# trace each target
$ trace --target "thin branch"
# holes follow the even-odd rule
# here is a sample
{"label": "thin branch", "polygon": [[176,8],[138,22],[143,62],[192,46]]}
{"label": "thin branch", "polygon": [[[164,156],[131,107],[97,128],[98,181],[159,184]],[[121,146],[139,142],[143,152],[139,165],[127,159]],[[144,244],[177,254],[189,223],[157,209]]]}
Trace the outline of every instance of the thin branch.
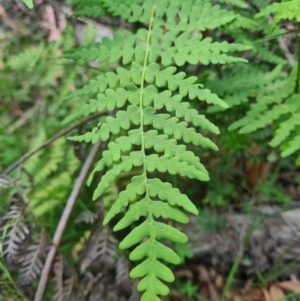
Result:
{"label": "thin branch", "polygon": [[280,37],[282,38],[278,38],[278,42],[280,47],[283,51],[287,61],[291,67],[295,66],[297,62],[293,55],[289,52],[288,47],[286,44],[285,39],[286,41],[285,37]]}
{"label": "thin branch", "polygon": [[297,76],[295,86],[295,93],[299,93],[299,89],[300,73],[300,39],[299,35],[300,31],[300,22],[298,22],[298,28],[297,45],[298,56],[297,65]]}
{"label": "thin branch", "polygon": [[10,166],[3,171],[2,175],[6,175],[8,174],[17,167],[21,164],[27,159],[36,153],[55,141],[61,137],[65,135],[74,129],[79,127],[86,123],[87,122],[107,113],[105,112],[100,112],[89,116],[83,119],[77,123],[70,126],[64,129],[52,137],[47,140],[46,142],[34,149],[25,154],[19,159]]}
{"label": "thin branch", "polygon": [[53,262],[64,231],[65,229],[71,214],[75,203],[83,185],[93,162],[102,144],[100,140],[92,149],[87,158],[78,177],[76,181],[73,189],[70,195],[58,225],[53,239],[51,248],[47,256],[42,272],[38,287],[36,293],[34,301],[42,301]]}

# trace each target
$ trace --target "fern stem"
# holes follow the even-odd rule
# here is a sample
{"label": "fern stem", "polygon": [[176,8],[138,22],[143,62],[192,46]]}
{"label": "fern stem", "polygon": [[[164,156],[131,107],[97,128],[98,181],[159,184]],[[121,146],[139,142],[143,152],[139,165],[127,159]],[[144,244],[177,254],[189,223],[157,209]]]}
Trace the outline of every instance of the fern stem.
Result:
{"label": "fern stem", "polygon": [[146,45],[146,50],[143,65],[142,75],[141,79],[140,94],[139,102],[140,108],[140,120],[141,140],[141,150],[144,160],[143,170],[145,177],[146,179],[147,177],[146,172],[146,167],[145,160],[146,156],[145,149],[144,126],[144,121],[143,102],[143,98],[144,86],[146,70],[149,52],[149,48],[151,35],[151,31],[153,23],[154,15],[156,9],[157,1],[159,0],[155,0],[155,1],[152,8],[148,30],[147,40]]}
{"label": "fern stem", "polygon": [[297,75],[295,87],[295,93],[298,93],[299,91],[300,72],[300,24],[298,21],[298,31],[297,44],[298,50],[297,48],[298,53],[297,66]]}

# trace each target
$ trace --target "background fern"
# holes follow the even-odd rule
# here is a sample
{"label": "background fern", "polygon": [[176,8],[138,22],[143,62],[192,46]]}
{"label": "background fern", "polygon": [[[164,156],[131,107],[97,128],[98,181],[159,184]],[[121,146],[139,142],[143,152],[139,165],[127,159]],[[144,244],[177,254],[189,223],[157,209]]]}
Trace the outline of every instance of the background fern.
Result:
{"label": "background fern", "polygon": [[[239,133],[243,134],[247,134],[272,126],[274,133],[269,144],[273,147],[280,147],[282,156],[286,157],[295,153],[300,150],[299,113],[298,99],[299,87],[299,61],[293,71],[282,59],[278,59],[274,56],[269,57],[268,62],[278,65],[270,72],[264,71],[260,74],[258,70],[252,73],[251,69],[246,68],[248,73],[258,76],[263,76],[260,81],[255,80],[256,87],[250,88],[250,83],[255,81],[249,79],[246,85],[241,83],[242,76],[238,80],[236,76],[231,74],[221,81],[220,86],[232,83],[233,92],[239,86],[239,94],[231,95],[228,99],[229,106],[241,104],[241,102],[247,102],[251,97],[255,99],[255,103],[251,104],[246,115],[233,123],[229,126],[229,130],[234,130],[239,129]],[[264,8],[255,18],[259,18],[270,14],[275,15],[273,23],[266,27],[265,34],[271,33],[276,37],[280,37],[285,33],[283,29],[275,26],[282,20],[298,20],[298,12],[299,6],[297,1],[285,1],[282,3],[274,3]],[[267,59],[263,53],[267,54],[267,52],[259,50],[256,54],[258,58]],[[218,92],[218,81],[212,83],[212,90]],[[300,165],[300,155],[297,155],[295,164]],[[223,87],[224,93],[229,93],[230,89],[225,92]],[[223,94],[221,87],[220,96]],[[238,72],[241,76],[243,72]],[[268,81],[268,86],[264,86]],[[260,89],[257,84],[261,85]]]}

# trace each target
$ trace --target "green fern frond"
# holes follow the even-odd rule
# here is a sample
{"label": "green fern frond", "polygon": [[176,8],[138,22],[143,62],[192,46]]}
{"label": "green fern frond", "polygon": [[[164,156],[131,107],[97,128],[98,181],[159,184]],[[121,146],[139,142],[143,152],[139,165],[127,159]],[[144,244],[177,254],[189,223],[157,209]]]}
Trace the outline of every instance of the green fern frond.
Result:
{"label": "green fern frond", "polygon": [[76,0],[71,4],[75,5],[76,9],[76,10],[73,14],[74,16],[79,17],[88,17],[95,18],[101,16],[106,15],[106,10],[104,6],[103,5],[102,1],[96,0],[86,0],[84,1]]}
{"label": "green fern frond", "polygon": [[245,9],[249,8],[249,4],[244,1],[240,0],[218,0],[219,3],[231,5],[237,7],[244,9]]}
{"label": "green fern frond", "polygon": [[283,158],[284,157],[291,155],[300,149],[299,139],[300,129],[300,111],[299,98],[298,94],[293,94],[296,75],[296,72],[292,72],[291,75],[283,80],[275,82],[263,91],[257,94],[255,103],[250,106],[250,110],[247,112],[246,116],[230,125],[229,130],[239,129],[239,133],[250,133],[262,128],[272,125],[276,128],[274,136],[270,143],[272,147],[281,146]]}
{"label": "green fern frond", "polygon": [[36,66],[41,59],[46,55],[46,47],[44,43],[40,43],[36,48],[31,49],[27,49],[21,53],[16,56],[11,57],[7,62],[7,66],[11,68],[13,70],[19,71],[20,70],[32,71]]}
{"label": "green fern frond", "polygon": [[266,8],[267,7],[269,3],[267,1],[263,0],[254,0],[252,1],[256,6],[257,8],[262,9]]}
{"label": "green fern frond", "polygon": [[[250,49],[243,45],[228,44],[227,42],[217,43],[213,43],[211,38],[205,38],[200,34],[193,34],[195,30],[204,31],[210,29],[215,29],[232,21],[236,18],[235,14],[222,9],[218,6],[212,6],[210,2],[203,0],[182,2],[177,0],[172,2],[158,2],[157,7],[158,14],[154,16],[152,32],[152,38],[149,42],[149,63],[154,62],[160,57],[164,66],[176,65],[181,66],[186,63],[193,64],[201,63],[206,65],[210,63],[217,64],[224,64],[232,62],[246,62],[242,59],[225,55],[225,53],[245,50]],[[100,63],[106,61],[112,63],[122,60],[123,65],[130,63],[133,59],[142,65],[147,39],[147,29],[140,29],[136,34],[122,31],[116,32],[112,41],[105,37],[102,42],[92,45],[88,45],[65,53],[64,57],[75,59],[82,59],[88,61],[93,61],[97,59]],[[149,12],[152,5],[152,0],[143,1],[143,5],[138,5],[139,1],[130,1],[127,3],[114,3],[110,1],[104,1],[106,7],[115,14],[132,22],[139,21],[148,24]],[[162,22],[162,16],[167,16],[167,22]],[[179,16],[179,21],[175,24],[176,14]],[[167,32],[163,32],[162,25],[166,27]]]}
{"label": "green fern frond", "polygon": [[[153,29],[154,34],[154,38],[149,46],[149,63],[154,62],[160,57],[162,61],[162,65],[166,67],[173,65],[182,66],[186,63],[192,64],[196,64],[200,63],[207,66],[209,63],[218,64],[224,64],[236,62],[246,62],[246,60],[232,56],[226,55],[226,53],[248,50],[249,47],[239,44],[230,44],[224,41],[223,43],[213,42],[211,38],[205,38],[200,34],[193,36],[193,29],[188,28],[184,34],[180,34],[181,30],[176,27],[166,33],[160,28]],[[92,45],[84,46],[74,51],[64,53],[64,57],[77,60],[82,59],[86,61],[93,61],[97,59],[100,63],[108,60],[111,64],[122,60],[123,65],[130,63],[134,58],[137,63],[142,64],[145,51],[145,47],[142,43],[146,43],[147,33],[145,29],[140,29],[137,34],[129,33],[124,36],[121,32],[114,34],[114,40],[112,41],[107,38],[103,38],[103,43],[99,43]],[[201,30],[207,29],[205,26]]]}
{"label": "green fern frond", "polygon": [[[276,82],[263,93],[257,96],[256,102],[250,106],[250,109],[245,117],[233,123],[228,129],[232,130],[240,128],[239,133],[248,133],[252,132],[269,124],[274,120],[278,119],[282,115],[295,111],[288,105],[288,101],[284,101],[293,91],[295,79],[295,72],[288,77],[284,80]],[[269,89],[271,93],[267,93]]]}
{"label": "green fern frond", "polygon": [[[213,79],[206,85],[215,92],[227,103],[230,108],[248,102],[250,98],[258,98],[263,95],[266,97],[273,97],[277,95],[279,89],[281,94],[285,92],[284,96],[290,94],[290,86],[286,86],[285,82],[281,81],[285,78],[285,73],[282,72],[282,66],[278,66],[268,73],[263,69],[254,65],[249,66],[240,66],[233,69],[229,68],[224,74],[225,76],[221,80]],[[214,107],[208,110],[214,112],[222,110],[222,108]]]}
{"label": "green fern frond", "polygon": [[295,20],[300,23],[300,4],[299,0],[292,0],[290,1],[283,1],[280,3],[273,3],[269,6],[268,6],[260,12],[254,17],[258,18],[263,17],[272,14],[274,15],[273,25],[273,29],[277,23],[283,20]]}
{"label": "green fern frond", "polygon": [[137,167],[139,174],[135,175],[125,189],[120,192],[117,199],[105,217],[104,224],[108,224],[117,214],[124,212],[124,216],[114,227],[115,231],[123,229],[138,221],[138,225],[128,234],[120,244],[120,249],[126,249],[137,245],[130,255],[130,260],[144,260],[129,273],[134,278],[142,278],[138,285],[138,290],[144,292],[141,301],[160,300],[158,296],[168,294],[169,289],[162,281],[170,282],[174,280],[173,272],[164,263],[180,264],[180,258],[175,252],[161,243],[161,238],[180,243],[187,243],[187,236],[173,226],[158,222],[157,217],[183,223],[189,222],[186,212],[197,214],[198,210],[188,197],[170,184],[155,177],[157,173],[167,173],[204,181],[209,181],[209,174],[194,152],[187,150],[191,144],[214,150],[219,148],[208,138],[203,136],[198,130],[219,134],[219,129],[203,115],[193,108],[190,100],[196,99],[227,109],[227,104],[209,90],[200,85],[197,78],[180,71],[179,67],[188,64],[194,65],[223,64],[246,61],[240,58],[228,55],[228,53],[243,51],[249,48],[242,45],[215,42],[209,37],[204,38],[200,31],[219,27],[234,20],[235,14],[222,9],[217,5],[212,5],[210,1],[172,0],[165,1],[135,0],[114,2],[103,0],[104,5],[110,13],[132,22],[140,22],[148,25],[148,30],[142,28],[135,33],[115,34],[113,40],[105,39],[100,43],[91,47],[81,48],[75,52],[66,54],[69,58],[89,60],[97,58],[100,63],[114,63],[114,70],[100,75],[81,90],[70,96],[98,95],[77,113],[66,118],[65,123],[95,111],[115,111],[90,132],[70,138],[70,140],[96,143],[99,139],[103,141],[111,140],[87,181],[89,185],[97,172],[105,172],[94,193],[93,199],[98,199],[123,172],[128,172]]}
{"label": "green fern frond", "polygon": [[252,47],[254,48],[254,52],[257,58],[265,62],[268,62],[277,65],[284,65],[286,64],[286,60],[281,57],[277,55],[266,47],[264,47],[264,45],[259,44]]}
{"label": "green fern frond", "polygon": [[[155,82],[155,86],[151,85],[147,86],[144,91],[144,104],[147,105],[154,103],[154,108],[158,110],[165,106],[168,112],[176,112],[176,116],[181,117],[185,116],[186,121],[193,122],[196,127],[200,123],[204,128],[218,134],[216,127],[207,121],[204,116],[197,116],[197,112],[189,109],[190,104],[186,102],[181,102],[182,98],[187,96],[192,100],[197,98],[201,101],[205,101],[210,104],[218,105],[227,109],[227,104],[222,101],[217,95],[212,93],[207,89],[202,89],[201,85],[195,83],[198,79],[194,77],[185,78],[186,75],[183,71],[174,75],[176,71],[176,67],[171,67],[161,70],[157,63],[152,63],[147,67],[145,81],[150,84]],[[117,74],[109,72],[104,75],[97,76],[97,80],[93,80],[82,89],[72,94],[74,96],[87,95],[91,93],[99,92],[104,94],[98,94],[98,100],[92,100],[87,104],[84,105],[80,111],[67,117],[63,123],[67,123],[96,111],[102,112],[106,110],[112,111],[116,108],[121,108],[125,105],[127,98],[132,105],[138,105],[139,89],[135,84],[137,84],[142,72],[142,66],[137,63],[132,63],[131,69],[117,68]],[[167,86],[169,90],[159,93],[156,87],[161,88]],[[179,95],[172,96],[172,91],[179,90]],[[118,85],[121,87],[116,89],[110,89]],[[89,138],[84,140],[89,143]],[[86,133],[85,137],[89,136]]]}
{"label": "green fern frond", "polygon": [[[270,96],[275,96],[277,92],[277,88],[284,88],[281,92],[285,91],[287,94],[291,91],[281,80],[286,76],[282,71],[282,67],[278,66],[268,73],[264,70],[254,65],[250,66],[240,66],[228,71],[227,76],[217,81],[212,79],[207,85],[210,89],[218,94],[227,103],[230,108],[248,102],[250,98],[256,98],[262,94]],[[213,107],[208,109],[208,112],[215,112],[223,109],[219,107]]]}
{"label": "green fern frond", "polygon": [[[47,214],[65,201],[66,196],[71,186],[72,179],[69,175],[74,173],[78,167],[80,163],[75,156],[72,147],[66,152],[66,141],[63,139],[59,139],[51,145],[50,152],[40,152],[38,155],[28,159],[24,164],[24,166],[29,173],[34,175],[34,182],[37,184],[34,190],[29,194],[30,198],[30,205],[34,212],[35,216],[40,217]],[[49,175],[51,175],[56,175],[51,181]],[[42,165],[39,162],[48,162]],[[45,200],[49,200],[49,202],[45,202]]]}

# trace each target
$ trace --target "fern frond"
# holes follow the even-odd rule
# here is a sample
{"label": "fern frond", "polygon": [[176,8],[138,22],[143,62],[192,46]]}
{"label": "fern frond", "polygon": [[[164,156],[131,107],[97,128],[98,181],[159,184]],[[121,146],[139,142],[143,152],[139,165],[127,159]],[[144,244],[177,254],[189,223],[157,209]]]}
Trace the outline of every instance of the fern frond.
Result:
{"label": "fern frond", "polygon": [[284,99],[288,97],[292,93],[294,86],[295,73],[288,78],[279,82],[275,83],[272,88],[271,95],[257,95],[257,102],[251,105],[249,110],[244,118],[233,123],[228,129],[233,130],[239,128],[241,133],[248,133],[256,130],[260,128],[264,127],[268,124],[277,119],[282,115],[287,114],[290,109],[295,112],[295,109],[288,106],[284,105]]}
{"label": "fern frond", "polygon": [[[66,194],[68,193],[72,182],[72,178],[69,174],[73,174],[79,165],[78,159],[74,155],[74,151],[70,148],[65,152],[66,142],[64,139],[59,139],[51,148],[51,153],[41,154],[47,162],[44,166],[40,166],[40,161],[33,157],[25,162],[26,169],[32,174],[40,176],[34,180],[39,183],[34,192],[30,197],[30,204],[34,212],[35,216],[39,217],[46,214],[56,206],[61,204],[65,199]],[[50,173],[57,174],[51,181],[47,177]],[[49,200],[46,202],[43,200]]]}
{"label": "fern frond", "polygon": [[[158,27],[163,24],[168,30],[172,29],[176,25],[180,30],[184,31],[188,30],[189,26],[202,30],[209,29],[215,29],[233,20],[235,17],[234,13],[231,13],[220,8],[218,5],[212,6],[210,2],[205,0],[189,1],[158,1],[156,5],[156,14],[152,17],[149,13],[153,6],[153,0],[139,1],[140,0],[132,1],[123,1],[117,4],[107,0],[103,0],[107,10],[113,14],[131,22],[141,22],[146,24],[150,23],[151,18],[154,18],[153,27]],[[164,14],[167,18],[166,22],[161,21]],[[180,18],[177,24],[176,22],[175,17],[177,14]]]}
{"label": "fern frond", "polygon": [[53,268],[54,278],[53,276],[53,281],[55,284],[54,292],[55,290],[55,292],[53,296],[53,301],[64,301],[63,296],[63,268],[64,270],[63,263],[63,259],[62,255],[58,254],[55,259],[54,265]]}
{"label": "fern frond", "polygon": [[250,133],[272,124],[276,129],[275,134],[270,144],[273,147],[281,146],[283,158],[284,157],[291,155],[300,149],[299,141],[300,119],[300,111],[299,98],[297,94],[293,94],[294,85],[296,76],[295,72],[292,72],[290,76],[284,80],[276,82],[263,94],[263,93],[257,95],[256,102],[250,106],[250,110],[247,112],[246,116],[230,125],[229,130],[239,129],[239,133]]}
{"label": "fern frond", "polygon": [[11,68],[13,70],[19,70],[17,71],[24,70],[29,71],[34,69],[34,68],[38,63],[38,61],[42,58],[46,51],[45,47],[46,48],[44,43],[40,43],[38,47],[32,49],[28,49],[24,51],[16,56],[9,58],[11,59],[7,62],[7,66]]}
{"label": "fern frond", "polygon": [[116,278],[115,282],[117,287],[123,292],[123,295],[125,293],[130,296],[128,301],[139,301],[140,299],[140,294],[136,289],[137,282],[129,278],[130,263],[128,259],[122,255],[121,255],[116,264]]}
{"label": "fern frond", "polygon": [[244,1],[240,0],[218,0],[219,3],[227,4],[230,5],[245,9],[248,8],[249,8],[249,4]]}
{"label": "fern frond", "polygon": [[94,213],[88,210],[84,211],[76,218],[75,223],[79,223],[83,222],[88,223],[93,223],[97,217],[98,216]]}
{"label": "fern frond", "polygon": [[[36,278],[40,273],[43,267],[43,262],[42,260],[45,255],[45,247],[46,239],[45,235],[44,230],[42,230],[37,244],[31,245],[26,248],[25,254],[21,259],[22,266],[20,270],[20,274],[19,281],[20,285],[26,285],[34,281]],[[25,251],[23,250],[22,254]]]}
{"label": "fern frond", "polygon": [[300,23],[300,14],[299,12],[300,4],[298,0],[292,0],[290,1],[283,1],[280,3],[273,3],[265,8],[254,17],[258,18],[263,17],[272,14],[274,14],[273,26],[274,28],[276,24],[282,20],[295,20]]}
{"label": "fern frond", "polygon": [[94,267],[100,265],[102,270],[110,268],[114,265],[115,261],[116,243],[117,243],[115,239],[111,234],[107,227],[98,227],[94,233],[91,236],[86,244],[83,251],[82,256],[80,267],[80,271],[84,272],[92,263]]}
{"label": "fern frond", "polygon": [[35,175],[36,177],[36,182],[39,183],[44,180],[48,178],[51,173],[55,172],[58,168],[59,163],[62,162],[65,156],[65,152],[64,151],[63,146],[66,142],[62,139],[59,139],[53,143],[50,147],[50,151],[47,159],[46,164],[44,164],[40,167]]}
{"label": "fern frond", "polygon": [[128,289],[128,281],[130,284],[131,280],[129,277],[129,261],[123,256],[121,256],[118,260],[116,264],[116,283],[118,287],[120,287],[124,285],[124,287]]}
{"label": "fern frond", "polygon": [[5,256],[8,261],[12,261],[17,259],[20,250],[23,242],[30,231],[25,221],[25,215],[26,205],[22,199],[19,195],[15,194],[12,199],[12,202],[6,215],[3,217],[2,222],[1,232],[5,233],[3,247],[3,256]]}
{"label": "fern frond", "polygon": [[268,6],[268,2],[267,2],[264,0],[253,0],[253,3],[258,7],[256,8],[263,9]]}
{"label": "fern frond", "polygon": [[[185,120],[189,122],[193,122],[195,126],[200,126],[215,133],[219,133],[217,128],[202,115],[198,115],[197,111],[190,109],[190,104],[187,102],[182,102],[183,97],[187,96],[192,100],[196,98],[201,101],[205,101],[210,104],[218,105],[225,108],[228,106],[216,95],[212,93],[207,89],[202,89],[201,85],[195,83],[197,79],[196,77],[185,78],[186,74],[182,72],[172,75],[176,72],[176,68],[171,67],[161,70],[158,64],[153,63],[148,66],[147,76],[145,79],[147,83],[151,83],[155,82],[156,87],[152,85],[147,86],[144,91],[145,106],[153,104],[155,109],[160,109],[165,106],[167,111],[171,112],[175,111],[177,117],[185,116]],[[142,65],[133,63],[131,71],[121,68],[117,69],[118,75],[112,75],[111,72],[98,76],[97,81],[92,81],[81,90],[74,93],[73,96],[79,96],[85,94],[99,92],[97,100],[90,100],[89,104],[84,105],[80,111],[67,117],[63,123],[67,123],[87,115],[96,111],[103,112],[106,110],[112,111],[116,108],[122,108],[128,99],[133,106],[138,104],[138,96],[139,90],[137,86],[130,83],[131,79],[135,84],[141,74]],[[118,84],[122,87],[116,89],[116,90],[106,87],[113,77],[114,82],[113,86],[110,83],[110,87],[114,87]],[[170,89],[159,94],[157,87],[162,88],[166,86]],[[172,96],[172,91],[176,91],[178,89],[180,94]],[[103,130],[103,125],[101,130],[95,129],[98,133]],[[85,138],[83,141],[90,142]],[[95,92],[94,86],[98,89]],[[87,133],[84,137],[88,136]],[[75,139],[79,139],[77,136]]]}
{"label": "fern frond", "polygon": [[71,275],[70,277],[64,280],[63,285],[64,283],[63,294],[63,301],[68,300],[69,300],[73,290],[74,284],[74,277]]}
{"label": "fern frond", "polygon": [[[149,63],[154,62],[161,56],[163,66],[177,65],[182,66],[186,61],[190,64],[195,64],[199,62],[206,65],[210,62],[214,64],[223,64],[240,61],[245,62],[245,60],[225,55],[225,53],[245,50],[250,49],[244,45],[213,42],[211,38],[203,38],[202,34],[194,34],[196,30],[204,31],[208,29],[215,29],[232,21],[236,18],[235,14],[222,9],[218,5],[213,5],[208,1],[203,0],[182,2],[177,0],[172,2],[158,2],[156,10],[160,12],[153,16],[153,26],[152,30],[153,36],[149,44]],[[103,39],[102,43],[84,46],[76,50],[65,52],[65,57],[70,58],[91,61],[98,59],[100,63],[106,61],[113,63],[121,60],[123,65],[129,64],[133,59],[142,64],[145,51],[145,46],[142,44],[147,42],[147,31],[140,28],[136,34],[128,32],[121,31],[114,33],[113,41],[107,38]],[[116,4],[109,1],[104,1],[108,10],[121,17],[133,21],[130,16],[135,14],[135,20],[148,24],[149,20],[149,12],[152,6],[152,0],[146,0],[142,5],[138,5],[133,2]],[[162,16],[167,16],[167,22],[162,22]],[[167,32],[162,30],[161,25],[166,26]],[[176,15],[180,17],[176,21]],[[148,15],[147,19],[144,14]]]}
{"label": "fern frond", "polygon": [[[97,98],[92,100],[80,111],[64,120],[68,122],[95,111],[118,111],[114,116],[107,116],[104,121],[91,131],[79,136],[72,137],[70,140],[96,143],[99,139],[103,141],[112,140],[91,174],[88,183],[90,184],[96,172],[104,171],[101,181],[94,193],[94,200],[103,194],[122,172],[128,172],[138,166],[140,171],[120,194],[103,221],[106,226],[115,216],[124,210],[125,214],[114,227],[114,231],[123,229],[139,221],[138,225],[120,242],[120,249],[135,248],[130,254],[130,259],[135,261],[142,260],[130,273],[132,278],[142,278],[137,287],[139,291],[143,292],[142,301],[152,301],[159,300],[158,295],[167,295],[170,289],[162,282],[171,282],[175,279],[171,270],[164,262],[174,264],[180,263],[180,257],[171,249],[159,241],[165,239],[180,243],[187,243],[187,236],[172,226],[156,221],[161,218],[186,223],[190,220],[185,212],[197,214],[198,210],[188,197],[170,184],[154,177],[158,173],[167,173],[204,181],[210,180],[208,173],[194,152],[188,150],[191,144],[214,150],[219,148],[203,134],[207,131],[218,134],[218,128],[205,117],[192,107],[190,100],[197,100],[227,108],[226,104],[215,94],[201,85],[196,77],[189,77],[178,69],[186,64],[194,65],[225,64],[236,62],[246,62],[241,58],[230,55],[234,52],[244,51],[250,48],[242,45],[216,42],[211,38],[202,36],[201,31],[215,29],[236,19],[236,15],[206,0],[186,1],[175,0],[159,1],[124,0],[117,3],[107,0],[103,0],[104,5],[109,12],[131,22],[140,22],[146,25],[149,29],[142,28],[135,33],[115,34],[113,40],[105,39],[100,43],[93,46],[83,47],[72,53],[65,54],[70,58],[76,59],[93,60],[97,58],[100,63],[117,63],[115,70],[101,74],[82,89],[74,93],[71,97],[96,94]],[[90,250],[83,257],[81,270],[85,270],[90,264],[107,252],[111,255],[112,247],[105,247],[105,235],[99,230],[90,241]]]}
{"label": "fern frond", "polygon": [[66,268],[64,264],[64,259],[62,255],[58,254],[55,258],[55,260],[53,268],[53,273],[54,275],[52,279],[55,285],[54,290],[53,301],[66,301],[70,300],[70,297],[73,290],[74,284],[74,278],[72,274],[67,277],[65,277],[66,272],[65,271]]}
{"label": "fern frond", "polygon": [[285,60],[281,57],[277,55],[273,52],[267,48],[262,46],[263,45],[256,45],[254,49],[254,52],[257,58],[262,60],[263,61],[271,63],[276,65],[280,65],[284,66],[286,64],[286,60]]}
{"label": "fern frond", "polygon": [[101,16],[106,15],[106,11],[104,7],[102,2],[98,0],[89,0],[81,1],[75,0],[72,4],[76,6],[76,11],[72,13],[74,16],[81,17],[88,17],[95,18]]}
{"label": "fern frond", "polygon": [[[243,103],[247,103],[250,98],[260,98],[261,96],[270,97],[278,96],[278,92],[280,92],[282,98],[286,96],[290,93],[290,86],[286,86],[286,83],[282,80],[286,78],[286,76],[282,71],[282,66],[278,66],[268,73],[263,69],[257,66],[253,65],[245,67],[241,66],[233,69],[229,69],[223,73],[225,76],[221,80],[217,79],[213,79],[206,84],[210,89],[218,94],[227,103],[230,108],[239,105]],[[207,110],[210,111],[219,111],[223,108],[216,107]]]}

